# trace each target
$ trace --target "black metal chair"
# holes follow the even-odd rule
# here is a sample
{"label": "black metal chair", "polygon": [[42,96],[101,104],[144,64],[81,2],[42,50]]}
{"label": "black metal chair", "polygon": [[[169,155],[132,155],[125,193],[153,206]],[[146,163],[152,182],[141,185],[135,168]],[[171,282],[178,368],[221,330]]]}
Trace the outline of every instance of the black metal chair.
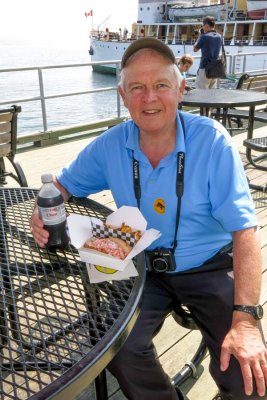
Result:
{"label": "black metal chair", "polygon": [[[190,377],[197,379],[198,377],[197,371],[197,367],[200,365],[207,353],[207,347],[203,339],[202,339],[192,359],[188,361],[180,371],[172,378],[172,382],[175,387],[179,387],[183,383]],[[172,313],[172,316],[177,323],[183,327],[192,330],[197,330],[198,328],[194,321],[190,312],[184,305],[177,305],[175,309]]]}
{"label": "black metal chair", "polygon": [[[20,186],[25,187],[29,187],[24,173],[19,163],[15,160],[17,141],[17,116],[21,111],[21,107],[14,105],[9,108],[0,110],[0,185],[6,184],[6,177],[9,176],[16,180]],[[8,171],[6,168],[6,159],[10,162],[14,170]]]}

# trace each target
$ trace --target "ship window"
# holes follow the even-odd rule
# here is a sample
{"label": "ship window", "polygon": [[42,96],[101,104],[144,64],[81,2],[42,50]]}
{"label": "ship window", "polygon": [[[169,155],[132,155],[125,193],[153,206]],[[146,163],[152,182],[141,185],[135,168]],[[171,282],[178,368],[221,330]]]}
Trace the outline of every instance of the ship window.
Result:
{"label": "ship window", "polygon": [[150,7],[147,7],[148,12],[150,9]]}
{"label": "ship window", "polygon": [[141,7],[140,10],[141,11],[144,9]]}
{"label": "ship window", "polygon": [[157,10],[161,9],[159,8],[161,7],[157,7]]}

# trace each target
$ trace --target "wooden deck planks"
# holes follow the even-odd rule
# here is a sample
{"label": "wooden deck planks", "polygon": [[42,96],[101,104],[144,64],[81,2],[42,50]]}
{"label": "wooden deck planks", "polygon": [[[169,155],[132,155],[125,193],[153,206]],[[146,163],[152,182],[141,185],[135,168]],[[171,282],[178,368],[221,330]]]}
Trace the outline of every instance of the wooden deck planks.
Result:
{"label": "wooden deck planks", "polygon": [[[169,316],[166,320],[161,331],[154,340],[157,352],[166,372],[173,377],[185,363],[189,361],[200,341],[200,335],[199,331],[189,331],[181,327]],[[28,182],[31,187],[39,187],[41,174],[47,172],[55,173],[75,157],[82,148],[93,139],[82,139],[71,142],[19,153],[16,157],[21,164],[27,178]],[[267,338],[267,211],[267,195],[260,194],[260,199],[255,201],[255,206],[259,224],[262,250],[263,269],[261,302],[264,306],[265,312],[265,317],[263,323],[263,328]],[[216,386],[213,381],[208,371],[209,356],[207,355],[198,372],[200,376],[197,380],[190,379],[182,385],[182,389],[187,396],[188,400],[211,400],[217,392]],[[247,134],[245,133],[232,137],[241,155],[248,176],[251,182],[259,184],[267,184],[267,173],[263,171],[259,171],[247,164],[245,156],[245,149],[242,143]],[[125,398],[121,392],[115,379],[108,374],[110,400],[124,400]],[[108,190],[91,196],[91,197],[113,209],[116,208],[112,196]],[[254,136],[258,137],[262,136],[266,136],[266,127],[256,129]],[[12,180],[8,179],[8,186],[17,186]],[[88,398],[92,398],[92,391]]]}

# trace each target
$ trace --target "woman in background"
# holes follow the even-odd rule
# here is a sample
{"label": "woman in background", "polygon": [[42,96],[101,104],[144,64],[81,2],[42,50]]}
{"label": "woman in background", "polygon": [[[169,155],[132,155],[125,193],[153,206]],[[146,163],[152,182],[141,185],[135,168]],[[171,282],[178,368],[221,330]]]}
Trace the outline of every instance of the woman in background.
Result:
{"label": "woman in background", "polygon": [[193,65],[194,61],[193,57],[189,54],[184,54],[178,61],[178,67],[181,73],[181,74],[184,78],[184,79],[186,78],[186,74],[191,67]]}
{"label": "woman in background", "polygon": [[[189,54],[185,54],[178,60],[177,64],[180,72],[185,81],[186,79],[186,74],[191,67],[193,65],[194,61],[193,57]],[[190,91],[192,88],[188,85],[186,83],[185,87],[185,91]],[[177,108],[181,110],[182,108],[182,106],[180,102]]]}

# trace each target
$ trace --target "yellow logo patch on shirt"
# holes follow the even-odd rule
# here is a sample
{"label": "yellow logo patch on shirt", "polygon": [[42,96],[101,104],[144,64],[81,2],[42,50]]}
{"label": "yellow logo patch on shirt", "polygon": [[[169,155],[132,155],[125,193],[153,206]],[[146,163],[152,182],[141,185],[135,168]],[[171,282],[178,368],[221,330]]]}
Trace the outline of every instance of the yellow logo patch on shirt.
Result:
{"label": "yellow logo patch on shirt", "polygon": [[154,201],[154,209],[157,213],[162,214],[166,213],[165,212],[165,203],[164,199],[160,198],[159,198]]}

